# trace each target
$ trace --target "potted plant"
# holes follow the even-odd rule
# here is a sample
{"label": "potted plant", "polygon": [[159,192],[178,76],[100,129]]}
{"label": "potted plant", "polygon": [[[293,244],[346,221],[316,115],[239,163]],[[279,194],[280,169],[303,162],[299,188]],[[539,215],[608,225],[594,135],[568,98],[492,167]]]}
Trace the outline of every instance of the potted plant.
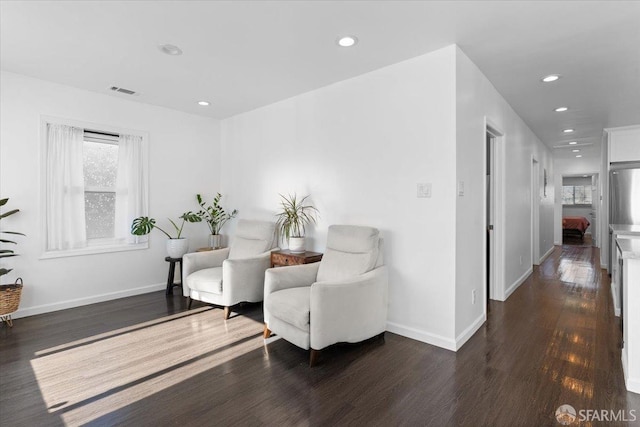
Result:
{"label": "potted plant", "polygon": [[209,242],[209,246],[216,249],[221,247],[221,238],[220,231],[227,221],[233,218],[237,215],[238,212],[235,208],[229,215],[220,204],[221,197],[222,197],[221,193],[217,193],[210,205],[207,205],[200,194],[196,194],[197,201],[202,209],[197,214],[202,220],[206,222],[210,230]]}
{"label": "potted plant", "polygon": [[317,222],[315,216],[318,212],[317,209],[311,205],[305,203],[309,196],[308,195],[298,200],[296,193],[287,197],[280,194],[281,200],[281,212],[277,213],[277,226],[280,232],[281,238],[288,241],[289,250],[296,253],[305,252],[305,243],[304,239],[305,233],[305,227],[309,224]]}
{"label": "potted plant", "polygon": [[167,241],[166,245],[168,256],[172,258],[181,258],[184,254],[188,252],[188,240],[181,237],[182,232],[185,222],[189,222],[192,223],[201,221],[201,218],[190,210],[179,217],[182,221],[179,227],[173,220],[169,219],[176,232],[176,237],[174,237],[156,224],[156,220],[145,216],[134,219],[131,228],[131,233],[138,236],[147,235],[155,228],[159,230],[169,238]]}
{"label": "potted plant", "polygon": [[[0,285],[0,321],[5,321],[11,328],[12,324],[11,314],[18,310],[23,285],[21,277],[13,284]],[[13,257],[18,255],[13,250],[7,249],[0,249],[0,259],[4,258]],[[19,209],[14,209],[7,212],[0,214],[0,220],[19,212]],[[9,273],[13,269],[0,268],[0,278]],[[0,237],[0,243],[17,245],[15,241],[5,239]],[[3,234],[20,235],[24,236],[23,233],[8,231],[0,231],[0,235]],[[0,207],[4,206],[8,202],[8,198],[0,199]]]}

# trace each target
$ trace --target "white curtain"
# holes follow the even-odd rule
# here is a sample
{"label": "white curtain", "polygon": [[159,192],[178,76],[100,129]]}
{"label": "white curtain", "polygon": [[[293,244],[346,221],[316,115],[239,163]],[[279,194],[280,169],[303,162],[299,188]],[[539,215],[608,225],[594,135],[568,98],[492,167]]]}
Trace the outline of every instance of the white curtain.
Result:
{"label": "white curtain", "polygon": [[83,143],[84,129],[69,126],[49,123],[47,127],[46,186],[47,250],[60,250],[80,248],[86,246],[85,203],[84,194],[83,155]]}
{"label": "white curtain", "polygon": [[133,219],[140,216],[147,216],[147,195],[145,163],[143,156],[143,146],[142,137],[133,135],[120,135],[119,140],[117,181],[115,211],[115,239],[123,239],[128,243],[136,243],[140,240],[130,232]]}

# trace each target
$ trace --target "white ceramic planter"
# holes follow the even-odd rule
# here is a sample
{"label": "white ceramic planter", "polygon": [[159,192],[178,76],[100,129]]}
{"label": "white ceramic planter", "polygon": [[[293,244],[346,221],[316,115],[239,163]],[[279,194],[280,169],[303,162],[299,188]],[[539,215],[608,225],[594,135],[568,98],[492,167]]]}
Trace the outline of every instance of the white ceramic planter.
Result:
{"label": "white ceramic planter", "polygon": [[305,252],[305,238],[303,237],[290,237],[289,240],[289,250],[292,252],[296,253],[300,253]]}
{"label": "white ceramic planter", "polygon": [[216,234],[218,235],[209,235],[209,247],[216,249],[221,248],[222,246],[222,235]]}
{"label": "white ceramic planter", "polygon": [[178,239],[168,239],[166,245],[167,253],[169,257],[174,258],[180,258],[187,253],[189,248],[188,245],[188,240],[185,238]]}

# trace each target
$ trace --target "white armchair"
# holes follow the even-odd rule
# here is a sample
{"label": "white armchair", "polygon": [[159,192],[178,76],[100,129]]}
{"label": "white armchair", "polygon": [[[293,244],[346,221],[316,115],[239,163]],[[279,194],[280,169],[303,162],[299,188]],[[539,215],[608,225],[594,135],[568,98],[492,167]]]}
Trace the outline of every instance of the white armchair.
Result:
{"label": "white armchair", "polygon": [[326,347],[339,342],[358,342],[384,333],[386,328],[388,293],[388,270],[383,264],[383,242],[377,229],[369,227],[334,225],[328,229],[327,248],[321,261],[317,263],[268,269],[265,276],[264,303],[264,337],[268,338],[273,332],[303,349],[310,349],[310,366],[314,365],[319,351]]}
{"label": "white armchair", "polygon": [[231,306],[241,302],[259,302],[263,300],[265,270],[269,268],[271,251],[276,250],[275,223],[261,221],[239,220],[235,236],[229,248],[210,251],[185,254],[183,258],[183,295],[189,298],[189,309],[193,299],[208,303],[223,306],[225,319],[229,318]]}

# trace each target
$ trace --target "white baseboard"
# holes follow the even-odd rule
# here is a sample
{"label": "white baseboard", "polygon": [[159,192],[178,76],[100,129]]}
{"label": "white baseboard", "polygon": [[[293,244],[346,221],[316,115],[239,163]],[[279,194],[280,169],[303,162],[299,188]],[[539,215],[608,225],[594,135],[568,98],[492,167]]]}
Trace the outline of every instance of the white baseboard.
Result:
{"label": "white baseboard", "polygon": [[19,309],[19,310],[12,314],[13,319],[46,313],[97,303],[136,295],[153,292],[166,289],[166,283],[161,283],[120,291],[108,293],[70,300]]}
{"label": "white baseboard", "polygon": [[456,338],[456,351],[460,349],[477,331],[486,321],[486,314],[482,313],[477,319]]}
{"label": "white baseboard", "polygon": [[543,263],[546,259],[547,258],[552,254],[555,249],[555,246],[553,246],[540,258],[539,263],[539,264]]}
{"label": "white baseboard", "polygon": [[554,246],[561,246],[562,244],[562,242],[554,241]]}
{"label": "white baseboard", "polygon": [[387,331],[409,338],[429,344],[452,351],[456,351],[456,342],[452,339],[435,334],[430,333],[425,331],[388,321],[387,324]]}
{"label": "white baseboard", "polygon": [[527,279],[529,275],[531,275],[533,271],[534,270],[531,266],[529,269],[508,288],[507,288],[505,292],[503,301],[506,301],[513,292]]}
{"label": "white baseboard", "polygon": [[622,361],[623,373],[626,388],[628,391],[640,394],[640,378],[629,378],[627,372],[628,374],[628,364],[627,360],[626,353],[623,348],[621,357]]}

